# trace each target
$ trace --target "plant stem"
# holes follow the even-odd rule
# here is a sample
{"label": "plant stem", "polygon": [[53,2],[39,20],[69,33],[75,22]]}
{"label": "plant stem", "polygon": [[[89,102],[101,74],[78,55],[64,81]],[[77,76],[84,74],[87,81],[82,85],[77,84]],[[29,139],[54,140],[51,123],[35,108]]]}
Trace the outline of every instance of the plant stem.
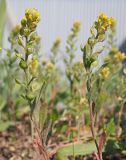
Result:
{"label": "plant stem", "polygon": [[92,106],[90,102],[89,104],[90,118],[90,123],[92,124],[90,124],[92,136],[96,146],[100,160],[102,160],[101,154],[100,153],[98,144],[96,138],[95,130],[94,125],[94,118],[92,108]]}
{"label": "plant stem", "polygon": [[[120,135],[119,131],[120,133],[120,127],[121,119],[124,107],[124,103],[122,102],[119,113],[118,114],[117,129],[117,134],[116,132],[117,136],[118,138]],[[118,135],[118,133],[119,133],[119,134]]]}
{"label": "plant stem", "polygon": [[99,160],[102,160],[102,156],[100,152],[98,143],[96,139],[95,131],[94,124],[94,119],[93,106],[92,107],[93,100],[91,98],[91,85],[92,87],[91,82],[91,73],[89,70],[87,84],[88,98],[89,109],[90,115],[90,124],[92,136],[96,146],[99,158]]}

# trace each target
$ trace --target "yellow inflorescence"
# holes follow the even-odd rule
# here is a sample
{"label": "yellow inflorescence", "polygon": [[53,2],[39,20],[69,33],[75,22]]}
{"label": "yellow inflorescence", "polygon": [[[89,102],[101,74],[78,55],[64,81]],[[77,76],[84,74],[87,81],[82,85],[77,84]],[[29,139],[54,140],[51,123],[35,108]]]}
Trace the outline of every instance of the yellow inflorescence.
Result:
{"label": "yellow inflorescence", "polygon": [[109,28],[113,28],[116,24],[116,22],[114,18],[110,17],[109,17],[106,15],[102,13],[102,14],[99,15],[97,23],[97,30],[99,34],[104,34],[107,30]]}
{"label": "yellow inflorescence", "polygon": [[118,52],[118,53],[114,55],[115,62],[119,63],[120,62],[126,58],[126,57],[125,53]]}
{"label": "yellow inflorescence", "polygon": [[110,69],[107,67],[106,67],[102,69],[100,73],[100,77],[103,79],[109,78],[108,77],[110,73]]}
{"label": "yellow inflorescence", "polygon": [[109,24],[111,28],[114,28],[116,25],[116,20],[115,19],[111,17],[109,20]]}
{"label": "yellow inflorescence", "polygon": [[54,65],[53,63],[49,62],[47,64],[47,69],[49,70],[53,70],[55,66]]}
{"label": "yellow inflorescence", "polygon": [[38,9],[32,8],[34,9],[26,9],[25,14],[25,18],[26,16],[27,21],[32,22],[38,23],[40,20],[40,13],[36,10]]}
{"label": "yellow inflorescence", "polygon": [[38,9],[33,8],[31,9],[26,9],[25,14],[25,16],[23,17],[21,21],[22,27],[27,27],[32,31],[34,31],[37,26],[39,21],[40,21],[40,13],[36,10]]}
{"label": "yellow inflorescence", "polygon": [[73,24],[73,29],[77,32],[79,32],[80,31],[81,23],[80,21],[76,20]]}
{"label": "yellow inflorescence", "polygon": [[61,44],[61,38],[59,37],[57,37],[54,43],[54,46],[57,47]]}
{"label": "yellow inflorescence", "polygon": [[80,98],[80,105],[86,105],[87,103],[87,99],[85,97],[81,97],[83,98]]}

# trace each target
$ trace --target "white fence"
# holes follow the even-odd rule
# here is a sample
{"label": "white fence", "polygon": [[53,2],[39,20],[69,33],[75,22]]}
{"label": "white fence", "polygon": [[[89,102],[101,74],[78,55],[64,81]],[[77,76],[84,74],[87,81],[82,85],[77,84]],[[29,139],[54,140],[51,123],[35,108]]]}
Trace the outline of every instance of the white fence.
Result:
{"label": "white fence", "polygon": [[[38,30],[40,34],[42,37],[42,46],[43,52],[48,52],[49,48],[52,44],[53,40],[59,35],[62,39],[62,47],[64,47],[67,36],[74,20],[79,19],[82,23],[82,28],[80,33],[79,44],[85,42],[89,35],[89,29],[93,22],[95,20],[99,13],[103,12],[107,14],[116,18],[117,20],[117,41],[118,45],[120,45],[126,37],[126,5],[126,0],[7,0],[8,8],[9,21],[13,24],[19,22],[22,17],[23,17],[25,9],[29,7],[34,7],[38,9],[40,11],[41,15],[41,21]],[[5,39],[7,38],[8,32],[7,30],[5,34]],[[10,29],[10,23],[8,23]]]}

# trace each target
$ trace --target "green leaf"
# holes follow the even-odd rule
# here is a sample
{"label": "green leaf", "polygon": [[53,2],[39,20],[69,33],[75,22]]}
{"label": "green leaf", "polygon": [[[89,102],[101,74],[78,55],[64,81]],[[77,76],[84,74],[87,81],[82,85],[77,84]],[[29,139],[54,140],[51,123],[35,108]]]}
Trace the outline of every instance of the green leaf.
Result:
{"label": "green leaf", "polygon": [[105,155],[107,154],[108,155],[114,155],[120,150],[120,146],[118,141],[116,140],[118,139],[113,138],[109,138],[107,141],[104,151]]}
{"label": "green leaf", "polygon": [[6,0],[0,0],[0,18],[1,16],[0,21],[0,46],[2,46],[3,33],[4,31],[6,19]]}
{"label": "green leaf", "polygon": [[14,125],[14,122],[10,121],[5,121],[7,122],[1,121],[0,122],[0,131],[2,132],[9,128],[9,127]]}
{"label": "green leaf", "polygon": [[16,111],[16,116],[17,118],[21,118],[24,114],[29,113],[30,109],[29,106],[23,106],[25,107],[18,108]]}
{"label": "green leaf", "polygon": [[106,124],[106,128],[105,131],[106,129],[106,134],[109,136],[115,133],[115,125],[113,117],[107,125]]}
{"label": "green leaf", "polygon": [[46,102],[42,102],[40,107],[39,116],[39,122],[41,131],[42,131],[47,118],[48,110],[48,106]]}
{"label": "green leaf", "polygon": [[85,46],[85,50],[86,54],[90,54],[91,52],[91,48],[89,44],[87,43]]}
{"label": "green leaf", "polygon": [[65,92],[59,92],[56,96],[54,100],[54,104],[56,105],[57,103],[65,101],[69,95],[69,93],[64,91]]}
{"label": "green leaf", "polygon": [[35,97],[31,105],[30,104],[31,114],[32,115],[36,106],[36,97]]}
{"label": "green leaf", "polygon": [[1,101],[0,106],[0,110],[1,112],[4,107],[5,107],[6,103],[5,99],[1,98],[0,99],[0,103]]}
{"label": "green leaf", "polygon": [[57,152],[56,159],[59,160],[67,160],[67,156],[72,155],[76,155],[74,156],[81,155],[87,155],[92,153],[96,151],[96,148],[94,142],[90,142],[83,144],[79,144],[79,143],[67,145],[66,147],[61,147]]}

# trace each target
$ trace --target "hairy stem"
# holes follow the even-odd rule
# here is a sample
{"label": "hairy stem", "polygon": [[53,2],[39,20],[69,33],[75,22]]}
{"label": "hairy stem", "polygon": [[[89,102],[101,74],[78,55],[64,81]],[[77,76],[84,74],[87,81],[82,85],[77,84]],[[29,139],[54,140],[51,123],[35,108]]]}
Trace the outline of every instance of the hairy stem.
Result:
{"label": "hairy stem", "polygon": [[100,152],[98,143],[96,137],[94,123],[94,111],[92,110],[94,110],[92,105],[93,101],[91,97],[91,85],[92,87],[91,82],[92,82],[91,79],[91,72],[89,72],[88,75],[87,85],[88,97],[88,101],[90,116],[90,124],[92,136],[96,146],[99,158],[99,160],[102,160],[102,156]]}

